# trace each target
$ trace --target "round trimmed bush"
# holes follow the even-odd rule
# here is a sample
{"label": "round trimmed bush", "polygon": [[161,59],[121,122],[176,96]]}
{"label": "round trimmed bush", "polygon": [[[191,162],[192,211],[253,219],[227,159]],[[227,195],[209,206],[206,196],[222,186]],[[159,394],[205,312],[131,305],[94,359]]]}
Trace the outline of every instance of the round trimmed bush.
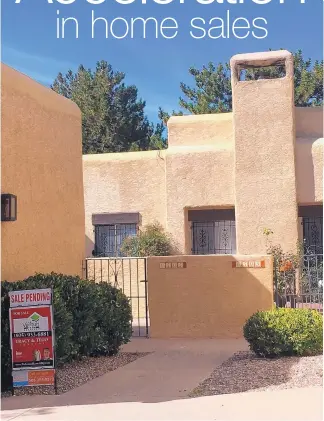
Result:
{"label": "round trimmed bush", "polygon": [[300,356],[321,354],[323,351],[323,316],[316,310],[302,309],[277,308],[269,311],[260,311],[251,316],[245,324],[243,330],[245,339],[248,341],[251,350],[259,356],[266,357],[289,356],[296,355]]}

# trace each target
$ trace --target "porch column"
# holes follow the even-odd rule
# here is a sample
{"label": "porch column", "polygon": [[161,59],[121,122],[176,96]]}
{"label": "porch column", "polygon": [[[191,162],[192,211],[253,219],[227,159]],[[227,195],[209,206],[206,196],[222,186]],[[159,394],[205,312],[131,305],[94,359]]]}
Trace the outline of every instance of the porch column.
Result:
{"label": "porch column", "polygon": [[[273,51],[271,52],[236,55],[231,60],[234,121],[235,151],[235,192],[236,200],[235,204],[237,239],[237,247],[238,253],[243,254],[264,253],[266,245],[263,232],[265,228],[270,229],[275,233],[272,237],[275,244],[281,244],[284,250],[289,251],[295,248],[298,237],[298,221],[295,164],[295,129],[294,82],[293,55],[287,51]],[[263,79],[255,81],[240,81],[241,70],[253,67],[264,67],[282,64],[286,70],[286,76],[282,78],[270,79]]]}

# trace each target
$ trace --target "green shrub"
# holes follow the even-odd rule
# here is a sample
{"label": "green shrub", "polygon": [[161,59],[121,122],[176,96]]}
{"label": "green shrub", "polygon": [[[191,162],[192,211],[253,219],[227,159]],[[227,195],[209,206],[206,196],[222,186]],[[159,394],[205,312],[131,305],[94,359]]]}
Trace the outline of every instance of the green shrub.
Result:
{"label": "green shrub", "polygon": [[131,308],[128,302],[128,298],[119,290],[107,283],[98,284],[97,295],[99,305],[96,307],[97,319],[95,330],[95,345],[93,354],[97,355],[106,354],[111,355],[117,352],[122,344],[128,342],[132,332],[130,321],[132,318]]}
{"label": "green shrub", "polygon": [[106,283],[99,283],[83,280],[78,277],[52,273],[50,274],[37,274],[23,281],[11,282],[2,282],[1,297],[1,352],[1,365],[2,369],[1,378],[2,388],[7,389],[11,384],[11,364],[9,318],[9,292],[15,290],[25,290],[47,288],[53,288],[53,298],[55,333],[56,364],[61,364],[67,361],[85,356],[110,355],[118,352],[121,345],[129,341],[132,333],[131,326],[132,315],[129,300],[120,290]]}
{"label": "green shrub", "polygon": [[317,311],[306,309],[297,309],[277,308],[269,311],[261,311],[256,313],[249,318],[244,326],[244,337],[249,343],[250,349],[258,355],[264,357],[270,357],[294,355],[313,355],[322,353],[323,347],[323,316]]}
{"label": "green shrub", "polygon": [[161,225],[157,223],[147,225],[147,226],[141,231],[135,236],[131,236],[126,238],[123,242],[121,247],[121,251],[124,256],[133,257],[162,256],[167,256],[173,254],[173,246],[171,237],[166,233]]}

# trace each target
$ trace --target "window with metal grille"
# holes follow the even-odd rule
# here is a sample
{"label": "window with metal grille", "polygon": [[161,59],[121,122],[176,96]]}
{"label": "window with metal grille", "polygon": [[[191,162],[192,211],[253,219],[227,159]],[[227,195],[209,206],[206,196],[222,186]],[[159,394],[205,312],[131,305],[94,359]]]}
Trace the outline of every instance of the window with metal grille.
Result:
{"label": "window with metal grille", "polygon": [[317,216],[313,216],[311,217],[302,217],[303,233],[303,237],[305,245],[306,253],[323,254],[323,217]]}
{"label": "window with metal grille", "polygon": [[236,254],[236,233],[235,220],[218,220],[216,221],[192,221],[192,253],[201,255],[206,254]]}
{"label": "window with metal grille", "polygon": [[124,239],[130,236],[135,236],[137,233],[137,224],[112,224],[110,225],[95,225],[95,256],[100,257],[123,257],[120,249]]}

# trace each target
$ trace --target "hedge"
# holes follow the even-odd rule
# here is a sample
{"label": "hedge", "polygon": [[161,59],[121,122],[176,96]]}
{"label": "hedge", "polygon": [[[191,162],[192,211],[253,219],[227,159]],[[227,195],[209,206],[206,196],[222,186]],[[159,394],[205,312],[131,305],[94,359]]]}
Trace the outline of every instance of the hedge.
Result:
{"label": "hedge", "polygon": [[76,277],[52,273],[50,274],[37,274],[22,281],[12,282],[2,282],[1,297],[1,365],[2,369],[1,378],[2,388],[6,389],[11,386],[11,360],[9,322],[9,292],[15,290],[28,290],[46,288],[53,288],[56,363],[60,365],[68,361],[86,356],[112,355],[118,352],[121,345],[129,342],[132,331],[131,325],[132,315],[129,300],[120,290],[107,283],[96,283]]}
{"label": "hedge", "polygon": [[250,349],[258,355],[264,357],[290,356],[295,355],[301,356],[306,355],[315,355],[323,353],[323,316],[315,310],[303,309],[276,308],[269,311],[261,311],[256,313],[250,317],[244,326],[244,337],[249,343]]}

